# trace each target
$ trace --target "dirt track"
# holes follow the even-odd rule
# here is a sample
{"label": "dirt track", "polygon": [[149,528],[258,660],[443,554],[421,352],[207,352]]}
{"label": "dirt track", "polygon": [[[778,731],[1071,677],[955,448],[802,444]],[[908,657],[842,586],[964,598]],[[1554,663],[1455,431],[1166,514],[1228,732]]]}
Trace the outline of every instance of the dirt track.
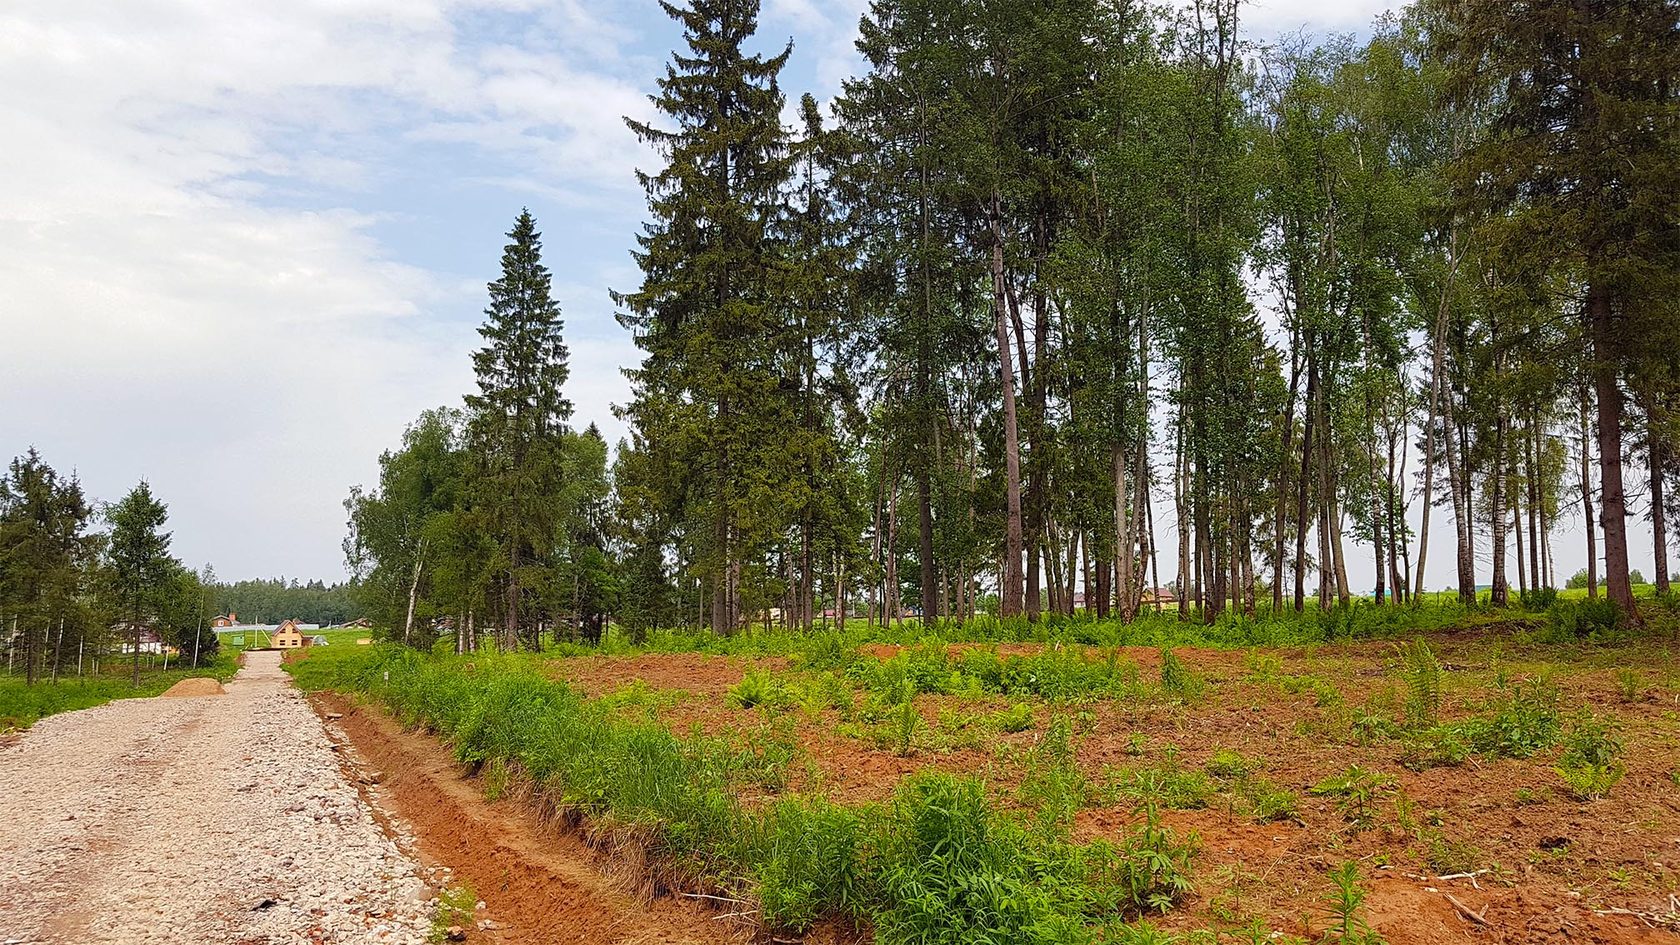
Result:
{"label": "dirt track", "polygon": [[415,867],[383,832],[345,775],[319,721],[279,668],[279,653],[253,652],[225,696],[126,700],[42,720],[12,748],[0,750],[0,943],[218,943],[418,943],[424,940],[431,910]]}

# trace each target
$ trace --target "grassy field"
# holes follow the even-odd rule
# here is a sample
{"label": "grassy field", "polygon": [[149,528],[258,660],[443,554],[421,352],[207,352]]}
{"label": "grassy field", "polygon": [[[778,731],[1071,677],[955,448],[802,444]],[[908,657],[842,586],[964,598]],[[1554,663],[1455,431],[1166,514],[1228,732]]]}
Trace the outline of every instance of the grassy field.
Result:
{"label": "grassy field", "polygon": [[237,670],[237,652],[223,649],[210,664],[198,668],[142,669],[140,687],[132,684],[132,664],[122,659],[108,658],[102,663],[100,674],[79,677],[62,675],[57,683],[41,679],[31,686],[21,677],[0,677],[0,732],[26,728],[42,718],[56,713],[93,707],[116,699],[156,696],[183,679],[198,676],[211,676],[224,681],[232,677]]}
{"label": "grassy field", "polygon": [[1073,618],[1032,624],[981,620],[928,637],[916,626],[835,634],[656,635],[640,648],[614,637],[600,650],[562,644],[539,654],[426,655],[388,646],[319,649],[291,667],[301,686],[362,693],[447,741],[493,795],[516,781],[603,829],[626,826],[645,838],[655,860],[693,883],[751,903],[768,930],[796,935],[815,926],[868,927],[880,942],[1028,941],[1321,940],[1357,941],[1367,923],[1394,941],[1430,941],[1429,930],[1460,931],[1465,921],[1429,884],[1460,873],[1459,901],[1516,914],[1570,902],[1606,941],[1619,941],[1620,909],[1661,917],[1677,889],[1671,826],[1680,814],[1680,692],[1673,616],[1659,607],[1637,635],[1588,605],[1566,600],[1543,613],[1364,608],[1302,617],[1229,618],[1210,628],[1155,617],[1130,625]]}

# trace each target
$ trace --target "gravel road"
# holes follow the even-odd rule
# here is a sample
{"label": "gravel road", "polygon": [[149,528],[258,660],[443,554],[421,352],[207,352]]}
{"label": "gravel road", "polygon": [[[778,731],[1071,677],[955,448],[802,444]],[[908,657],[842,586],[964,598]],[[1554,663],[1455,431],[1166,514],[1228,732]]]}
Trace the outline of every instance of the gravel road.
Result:
{"label": "gravel road", "polygon": [[253,652],[223,697],[129,699],[41,720],[13,747],[0,749],[0,943],[123,943],[216,943],[422,943],[429,927],[428,893],[413,863],[390,841],[342,770],[321,723],[281,670],[277,652]]}

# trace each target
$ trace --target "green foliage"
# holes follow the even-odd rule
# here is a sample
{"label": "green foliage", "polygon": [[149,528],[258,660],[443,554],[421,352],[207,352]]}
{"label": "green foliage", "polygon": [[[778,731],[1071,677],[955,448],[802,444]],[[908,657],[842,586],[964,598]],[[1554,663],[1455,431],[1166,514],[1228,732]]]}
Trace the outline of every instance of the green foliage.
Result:
{"label": "green foliage", "polygon": [[1084,806],[1090,787],[1075,763],[1069,723],[1065,716],[1058,715],[1052,721],[1047,731],[1027,757],[1025,774],[1020,791],[1021,803],[1038,810],[1041,821],[1061,829],[1071,828],[1076,812]]}
{"label": "green foliage", "polygon": [[1551,606],[1547,613],[1547,631],[1545,642],[1564,643],[1582,639],[1600,641],[1615,638],[1623,628],[1625,617],[1618,606],[1606,597],[1581,600],[1559,600]]}
{"label": "green foliage", "polygon": [[1401,645],[1397,649],[1407,690],[1405,705],[1408,724],[1415,729],[1433,726],[1438,720],[1442,696],[1442,670],[1430,647],[1421,636]]}
{"label": "green foliage", "polygon": [[1630,667],[1620,667],[1615,672],[1618,696],[1621,702],[1629,704],[1639,701],[1643,687],[1643,682],[1638,671]]}
{"label": "green foliage", "polygon": [[1397,783],[1392,776],[1354,764],[1339,774],[1322,780],[1311,788],[1312,795],[1337,798],[1341,812],[1350,823],[1362,828],[1372,826],[1380,797]]}
{"label": "green foliage", "polygon": [[787,687],[769,673],[749,668],[741,681],[729,689],[726,698],[729,705],[741,709],[750,709],[761,706],[772,709],[784,708],[792,702],[794,697]]}
{"label": "green foliage", "polygon": [[1584,710],[1572,722],[1563,740],[1564,750],[1555,769],[1578,800],[1587,801],[1602,798],[1623,778],[1624,768],[1620,760],[1623,747],[1609,720],[1597,717]]}
{"label": "green foliage", "polygon": [[1156,807],[1170,809],[1199,809],[1207,807],[1215,789],[1204,772],[1182,767],[1171,761],[1162,764],[1129,768],[1109,773],[1102,791],[1105,802],[1114,803],[1125,799],[1140,807]]}
{"label": "green foliage", "polygon": [[1361,913],[1367,894],[1360,884],[1358,865],[1353,861],[1347,861],[1331,871],[1330,877],[1335,887],[1327,899],[1332,928],[1324,938],[1348,945],[1381,945],[1387,940],[1370,928]]}
{"label": "green foliage", "polygon": [[474,927],[478,897],[470,882],[461,881],[444,889],[437,898],[427,939],[428,945],[442,945],[450,940],[449,932],[452,927],[464,929]]}
{"label": "green foliage", "polygon": [[1261,759],[1246,756],[1233,749],[1219,747],[1206,765],[1207,772],[1217,778],[1228,779],[1242,779],[1261,769],[1264,763]]}
{"label": "green foliage", "polygon": [[1490,714],[1479,717],[1465,724],[1463,730],[1466,742],[1478,753],[1504,757],[1525,758],[1556,743],[1561,729],[1559,710],[1560,699],[1555,683],[1549,678],[1543,676],[1529,682],[1508,683],[1501,687]]}
{"label": "green foliage", "polygon": [[992,723],[1001,731],[1009,733],[1017,733],[1029,730],[1034,727],[1034,720],[1032,708],[1027,702],[1017,702],[1007,709],[994,713],[991,719]]}
{"label": "green foliage", "polygon": [[873,813],[856,811],[813,798],[785,798],[778,801],[766,822],[761,857],[751,869],[766,924],[800,933],[825,916],[831,915],[852,919],[863,916],[867,900],[865,866],[870,838],[863,819]]}
{"label": "green foliage", "polygon": [[1163,647],[1160,653],[1160,680],[1163,691],[1173,697],[1186,702],[1193,702],[1199,700],[1205,689],[1205,681],[1183,664],[1171,648]]}

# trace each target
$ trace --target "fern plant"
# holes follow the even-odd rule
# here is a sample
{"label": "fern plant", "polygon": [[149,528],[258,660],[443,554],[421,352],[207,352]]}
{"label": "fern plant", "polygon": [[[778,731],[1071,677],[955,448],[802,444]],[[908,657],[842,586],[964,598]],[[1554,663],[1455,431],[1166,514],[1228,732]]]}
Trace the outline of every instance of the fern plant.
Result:
{"label": "fern plant", "polygon": [[1408,724],[1413,728],[1426,728],[1437,724],[1442,698],[1442,668],[1426,641],[1420,637],[1397,647],[1407,692],[1405,706]]}

